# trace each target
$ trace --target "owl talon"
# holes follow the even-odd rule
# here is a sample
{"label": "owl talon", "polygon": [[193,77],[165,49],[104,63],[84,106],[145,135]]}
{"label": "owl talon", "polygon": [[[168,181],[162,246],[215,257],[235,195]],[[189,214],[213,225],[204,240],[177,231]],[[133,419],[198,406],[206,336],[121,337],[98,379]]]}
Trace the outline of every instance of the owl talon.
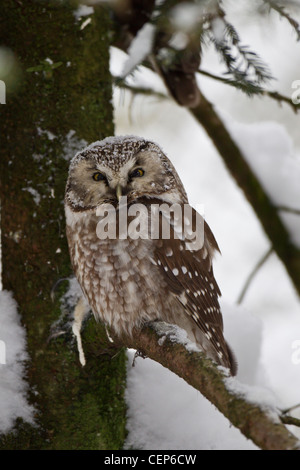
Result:
{"label": "owl talon", "polygon": [[132,363],[132,367],[135,367],[135,362],[138,357],[140,357],[144,359],[146,359],[148,356],[143,353],[142,351],[136,350],[135,353]]}

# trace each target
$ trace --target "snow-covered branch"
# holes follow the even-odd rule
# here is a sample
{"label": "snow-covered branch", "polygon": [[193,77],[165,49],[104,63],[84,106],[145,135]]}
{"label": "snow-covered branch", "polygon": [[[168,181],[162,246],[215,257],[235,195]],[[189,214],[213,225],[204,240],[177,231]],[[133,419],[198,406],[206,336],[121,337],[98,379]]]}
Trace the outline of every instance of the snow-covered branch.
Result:
{"label": "snow-covered branch", "polygon": [[293,450],[300,448],[300,442],[286,427],[282,422],[281,412],[272,403],[265,390],[243,384],[235,378],[229,376],[229,371],[216,365],[202,354],[194,350],[192,344],[184,337],[184,332],[176,327],[159,322],[146,326],[141,330],[136,332],[131,338],[123,337],[121,343],[127,347],[136,349],[144,355],[158,362],[182,378],[193,387],[198,390],[248,438],[252,440],[259,448],[267,450]]}

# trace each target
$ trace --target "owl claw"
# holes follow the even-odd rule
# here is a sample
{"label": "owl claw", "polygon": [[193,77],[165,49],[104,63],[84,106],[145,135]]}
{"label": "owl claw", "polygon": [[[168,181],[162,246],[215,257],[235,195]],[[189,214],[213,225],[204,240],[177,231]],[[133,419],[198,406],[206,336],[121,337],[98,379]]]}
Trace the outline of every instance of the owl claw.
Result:
{"label": "owl claw", "polygon": [[148,356],[143,353],[142,351],[136,350],[135,353],[132,363],[132,367],[135,367],[135,362],[138,357],[143,357],[141,358],[146,359]]}

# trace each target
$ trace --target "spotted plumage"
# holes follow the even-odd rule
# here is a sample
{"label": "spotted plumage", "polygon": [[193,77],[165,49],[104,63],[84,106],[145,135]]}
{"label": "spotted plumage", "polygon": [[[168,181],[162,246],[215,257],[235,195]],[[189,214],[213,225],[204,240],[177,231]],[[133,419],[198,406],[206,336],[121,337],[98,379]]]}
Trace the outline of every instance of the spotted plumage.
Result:
{"label": "spotted plumage", "polygon": [[[219,364],[229,368],[234,375],[236,368],[235,361],[223,335],[223,322],[218,299],[220,291],[213,274],[212,259],[218,246],[208,224],[188,204],[186,192],[174,167],[158,145],[138,137],[127,136],[123,137],[111,137],[95,143],[76,155],[71,161],[66,189],[65,204],[67,235],[73,268],[85,296],[96,318],[104,322],[117,334],[131,334],[133,329],[148,321],[161,320],[178,325],[187,331],[188,336],[211,358]],[[115,237],[99,237],[99,222],[104,220],[104,213],[98,214],[101,208],[116,216]],[[128,216],[126,220],[127,237],[123,237],[120,216],[124,199]],[[140,209],[139,230],[132,237],[132,227],[136,228],[136,220],[130,212],[137,207]],[[169,207],[181,210],[179,216],[188,206],[190,218],[178,216],[178,212],[168,212]],[[159,233],[154,238],[151,224],[155,214]],[[185,221],[194,237],[190,237],[184,230]],[[169,228],[168,237],[164,236],[164,228]],[[196,237],[201,243],[193,244]],[[156,209],[163,204],[165,210]]]}

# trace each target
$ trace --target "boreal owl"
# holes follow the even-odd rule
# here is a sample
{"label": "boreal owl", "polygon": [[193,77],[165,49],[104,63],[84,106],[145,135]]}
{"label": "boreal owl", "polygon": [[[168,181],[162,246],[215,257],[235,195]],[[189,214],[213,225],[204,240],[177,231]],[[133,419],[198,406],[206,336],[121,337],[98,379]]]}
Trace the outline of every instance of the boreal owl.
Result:
{"label": "boreal owl", "polygon": [[74,156],[70,164],[65,197],[67,236],[73,269],[89,305],[96,319],[103,321],[116,335],[130,334],[146,322],[158,320],[177,325],[185,330],[189,338],[216,363],[230,369],[232,374],[236,374],[236,361],[223,335],[223,321],[218,299],[220,291],[213,274],[212,261],[214,252],[220,250],[208,225],[200,215],[189,206],[185,189],[173,165],[158,145],[143,138],[132,136],[117,136],[95,142]]}

